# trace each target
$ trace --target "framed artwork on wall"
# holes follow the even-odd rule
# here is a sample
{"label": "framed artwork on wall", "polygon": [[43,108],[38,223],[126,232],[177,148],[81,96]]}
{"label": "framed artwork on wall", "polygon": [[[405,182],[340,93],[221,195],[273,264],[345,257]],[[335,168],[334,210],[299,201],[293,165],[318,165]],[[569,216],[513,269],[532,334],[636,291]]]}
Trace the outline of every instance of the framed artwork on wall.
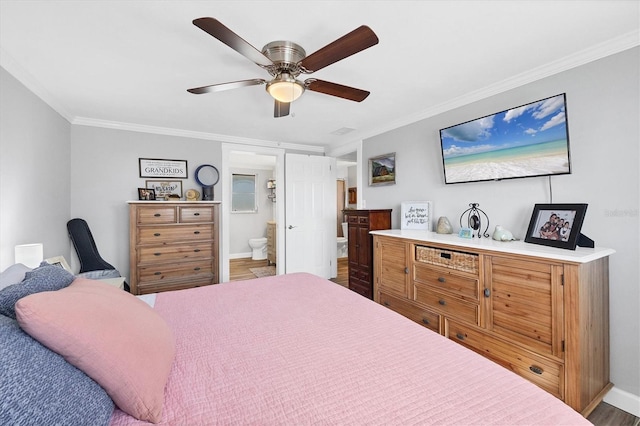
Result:
{"label": "framed artwork on wall", "polygon": [[139,158],[139,174],[140,178],[173,178],[184,179],[188,178],[187,161],[183,160],[154,159],[146,158]]}
{"label": "framed artwork on wall", "polygon": [[593,242],[581,234],[581,229],[585,216],[588,204],[535,204],[525,239],[525,242],[572,250],[575,250],[577,245],[593,247]]}
{"label": "framed artwork on wall", "polygon": [[396,157],[395,153],[390,153],[379,156],[370,158],[369,161],[369,185],[371,186],[392,185],[396,183]]}

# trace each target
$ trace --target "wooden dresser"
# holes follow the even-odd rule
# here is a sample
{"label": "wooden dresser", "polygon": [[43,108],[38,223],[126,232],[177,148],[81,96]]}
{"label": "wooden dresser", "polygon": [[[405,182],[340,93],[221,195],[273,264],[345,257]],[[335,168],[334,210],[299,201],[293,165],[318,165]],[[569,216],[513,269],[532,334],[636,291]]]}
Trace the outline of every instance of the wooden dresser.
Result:
{"label": "wooden dresser", "polygon": [[130,221],[130,282],[131,292],[135,295],[164,291],[181,289],[219,283],[219,202],[164,202],[160,201],[140,202],[133,201],[129,203]]}
{"label": "wooden dresser", "polygon": [[373,251],[372,238],[369,232],[373,230],[382,230],[391,228],[391,209],[386,210],[345,210],[344,212],[348,226],[348,258],[349,280],[349,288],[354,291],[368,298],[373,298]]}
{"label": "wooden dresser", "polygon": [[444,235],[423,231],[373,231],[375,272],[374,300],[420,324],[494,361],[524,377],[559,398],[586,417],[592,411],[612,385],[609,381],[609,300],[608,257],[615,251],[605,248],[566,250],[518,242],[500,242],[489,239],[463,239],[453,235]]}

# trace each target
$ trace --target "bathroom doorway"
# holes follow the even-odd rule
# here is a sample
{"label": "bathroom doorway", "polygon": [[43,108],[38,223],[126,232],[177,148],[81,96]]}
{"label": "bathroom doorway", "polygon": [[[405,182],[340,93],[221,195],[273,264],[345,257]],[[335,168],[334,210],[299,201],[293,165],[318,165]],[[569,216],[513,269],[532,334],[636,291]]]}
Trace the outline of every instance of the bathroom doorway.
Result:
{"label": "bathroom doorway", "polygon": [[[234,144],[222,144],[222,167],[220,179],[222,191],[221,213],[223,226],[221,228],[220,272],[221,282],[230,281],[230,260],[242,259],[251,260],[252,254],[252,249],[249,244],[249,239],[266,237],[267,221],[273,221],[276,225],[276,257],[284,260],[284,206],[277,201],[284,199],[283,185],[277,185],[278,182],[284,182],[284,149]],[[255,176],[255,195],[257,208],[255,212],[232,212],[232,175],[235,173]],[[284,262],[278,261],[275,266],[277,274],[284,274]],[[273,182],[270,186],[269,181]]]}

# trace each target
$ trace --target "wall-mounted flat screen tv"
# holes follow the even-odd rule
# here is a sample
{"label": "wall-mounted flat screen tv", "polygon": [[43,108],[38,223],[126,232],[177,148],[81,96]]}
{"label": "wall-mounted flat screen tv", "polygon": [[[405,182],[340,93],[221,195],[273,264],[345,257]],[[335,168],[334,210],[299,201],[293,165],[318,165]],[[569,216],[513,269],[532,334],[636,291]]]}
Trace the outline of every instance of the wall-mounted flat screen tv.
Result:
{"label": "wall-mounted flat screen tv", "polygon": [[440,134],[445,181],[448,184],[567,174],[571,174],[571,167],[565,93],[554,96],[440,130]]}

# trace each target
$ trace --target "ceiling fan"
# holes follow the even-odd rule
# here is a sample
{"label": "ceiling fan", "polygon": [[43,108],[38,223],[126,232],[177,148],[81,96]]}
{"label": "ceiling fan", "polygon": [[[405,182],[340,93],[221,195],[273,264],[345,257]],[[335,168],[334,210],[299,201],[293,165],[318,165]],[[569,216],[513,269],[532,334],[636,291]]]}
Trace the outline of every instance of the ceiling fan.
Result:
{"label": "ceiling fan", "polygon": [[297,44],[289,41],[275,41],[267,44],[259,51],[216,19],[208,17],[194,19],[193,24],[244,56],[269,72],[273,78],[269,81],[262,79],[251,79],[211,85],[189,89],[188,92],[195,94],[214,92],[249,86],[266,84],[266,90],[275,99],[274,114],[276,118],[289,115],[290,103],[298,99],[305,89],[358,102],[362,101],[371,93],[367,91],[322,80],[311,78],[301,81],[296,78],[301,74],[309,74],[377,44],[379,40],[373,31],[368,27],[363,25],[308,56],[303,48]]}

